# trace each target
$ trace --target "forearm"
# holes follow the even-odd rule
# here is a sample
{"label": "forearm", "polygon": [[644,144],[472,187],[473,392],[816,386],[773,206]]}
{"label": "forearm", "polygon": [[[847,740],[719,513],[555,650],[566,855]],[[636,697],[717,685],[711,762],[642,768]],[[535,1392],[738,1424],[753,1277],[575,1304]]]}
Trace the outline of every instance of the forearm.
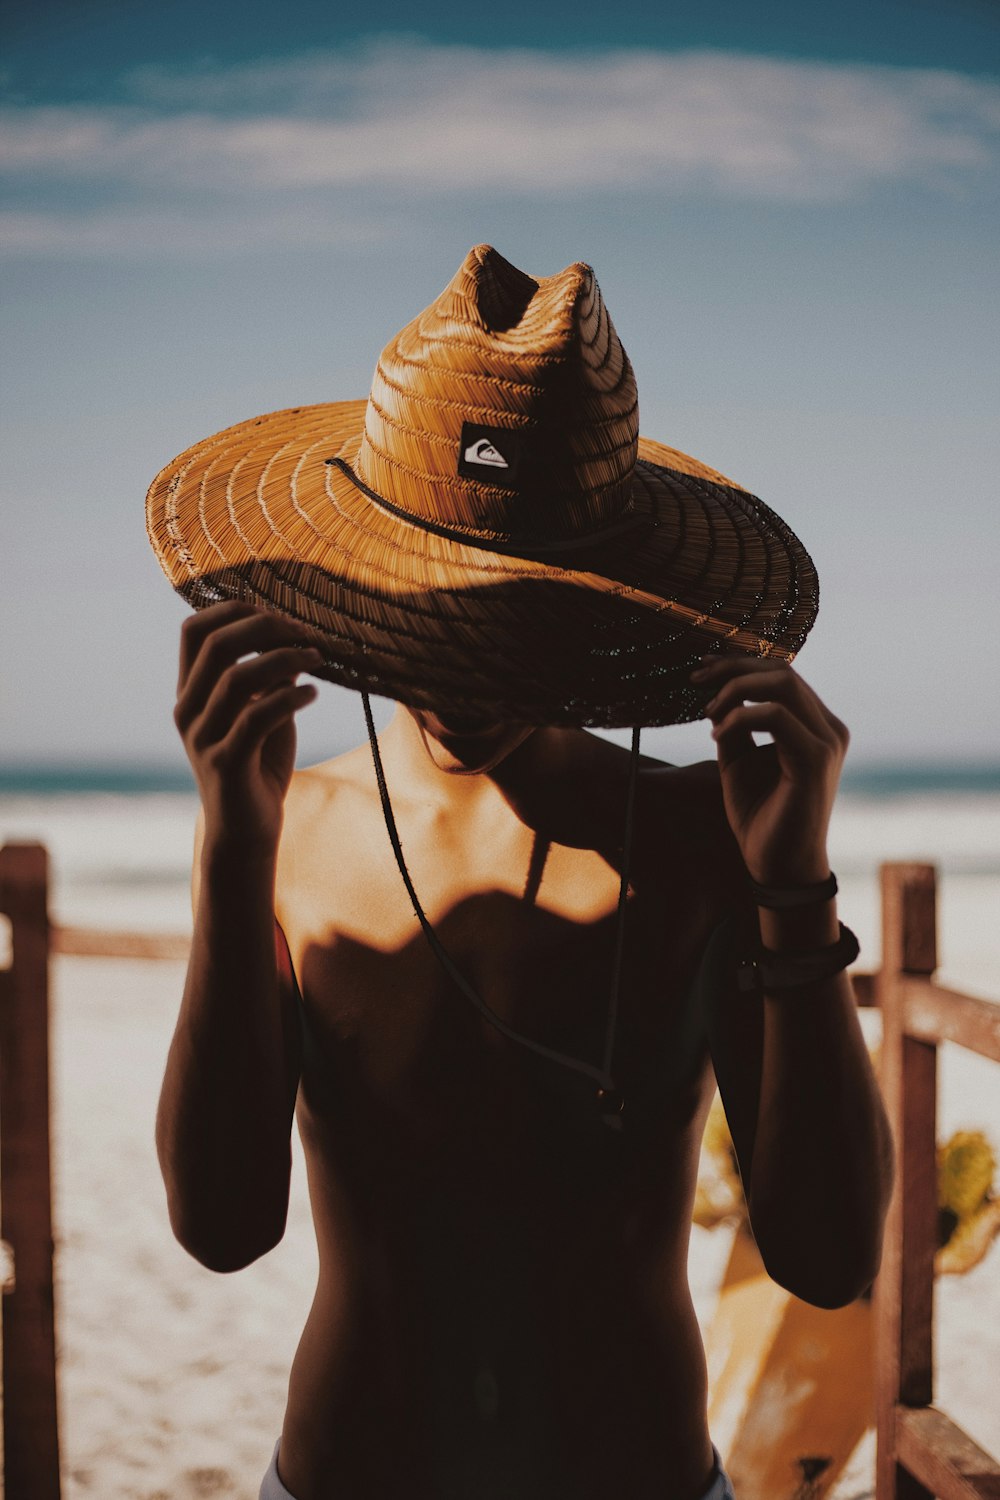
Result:
{"label": "forearm", "polygon": [[250,859],[229,855],[208,839],[201,854],[201,879],[192,949],[183,999],[166,1066],[157,1119],[157,1147],[175,1234],[193,1255],[216,1270],[235,1269],[255,1258],[280,1239],[287,1210],[291,1113],[274,944],[274,858]]}
{"label": "forearm", "polygon": [[[848,975],[844,974],[782,995],[764,996],[763,1056],[759,1108],[748,1198],[752,1226],[770,1275],[798,1295],[821,1305],[840,1305],[861,1293],[875,1277],[880,1257],[883,1226],[893,1180],[893,1151],[889,1127],[858,1018],[855,998]],[[834,901],[819,906],[759,913],[764,947],[776,951],[822,946],[836,941],[839,929]]]}

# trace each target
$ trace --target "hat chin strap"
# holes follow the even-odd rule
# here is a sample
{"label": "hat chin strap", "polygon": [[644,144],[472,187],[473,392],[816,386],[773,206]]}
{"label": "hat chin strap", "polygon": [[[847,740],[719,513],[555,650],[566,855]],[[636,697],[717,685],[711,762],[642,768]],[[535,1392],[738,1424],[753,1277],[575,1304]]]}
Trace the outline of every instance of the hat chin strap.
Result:
{"label": "hat chin strap", "polygon": [[639,754],[640,726],[633,727],[626,807],[625,828],[610,999],[602,1067],[564,1054],[516,1031],[482,999],[460,971],[439,939],[421,906],[406,865],[390,801],[368,693],[363,690],[361,694],[384,818],[398,867],[415,913],[432,950],[444,969],[460,990],[486,1020],[506,1038],[555,1063],[588,1078],[597,1084],[597,1101],[604,1121],[611,1128],[621,1130],[624,1101],[611,1073],[618,1017],[618,1002],[623,955],[629,868],[634,824],[634,806]]}

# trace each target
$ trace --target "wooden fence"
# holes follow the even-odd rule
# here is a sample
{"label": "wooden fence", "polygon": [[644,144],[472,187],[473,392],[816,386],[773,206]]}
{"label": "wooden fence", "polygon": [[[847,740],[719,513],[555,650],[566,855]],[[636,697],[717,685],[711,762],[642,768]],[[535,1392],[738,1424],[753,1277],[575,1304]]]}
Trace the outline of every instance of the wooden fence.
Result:
{"label": "wooden fence", "polygon": [[881,1269],[875,1285],[877,1397],[877,1500],[1000,1500],[1000,1463],[977,1446],[956,1423],[933,1407],[933,1329],[934,1257],[937,1244],[936,1116],[938,1044],[948,1040],[1000,1063],[1000,1006],[935,984],[931,977],[937,965],[936,873],[929,864],[892,864],[881,868],[883,966],[875,977],[874,997],[882,1012],[881,1085],[897,1147],[897,1184],[889,1214]]}
{"label": "wooden fence", "polygon": [[0,1237],[9,1248],[7,1259],[11,1269],[3,1286],[2,1311],[3,1449],[5,1500],[59,1500],[59,1479],[49,1121],[48,969],[50,936],[47,908],[48,864],[44,847],[26,844],[0,848],[0,911],[8,917],[11,928],[10,966],[0,972]]}
{"label": "wooden fence", "polygon": [[[933,1328],[934,1256],[937,1244],[936,1126],[937,1046],[952,1041],[1000,1063],[1000,1005],[934,984],[936,963],[936,875],[932,864],[886,864],[881,871],[883,958],[879,972],[854,974],[859,1005],[878,1006],[882,1013],[881,1084],[897,1147],[897,1184],[887,1224],[882,1268],[875,1285],[877,1384],[877,1500],[1000,1500],[1000,1463],[976,1445],[954,1421],[933,1407]],[[38,844],[10,844],[0,849],[0,910],[12,923],[10,964],[0,974],[0,1232],[11,1253],[14,1274],[3,1295],[3,1444],[6,1500],[59,1500],[59,1476],[49,1130],[48,967],[50,953],[129,958],[184,958],[189,944],[184,936],[105,932],[50,926],[47,913],[47,854]]]}

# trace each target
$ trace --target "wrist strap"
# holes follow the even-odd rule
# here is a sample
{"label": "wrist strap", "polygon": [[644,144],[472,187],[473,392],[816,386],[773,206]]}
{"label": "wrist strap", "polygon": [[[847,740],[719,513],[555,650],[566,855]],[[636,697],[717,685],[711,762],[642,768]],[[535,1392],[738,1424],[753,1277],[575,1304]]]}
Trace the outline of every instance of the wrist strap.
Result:
{"label": "wrist strap", "polygon": [[795,887],[774,887],[762,885],[750,879],[749,884],[755,904],[759,907],[778,910],[818,904],[833,898],[837,894],[838,884],[835,876],[832,872],[824,881]]}
{"label": "wrist strap", "polygon": [[844,970],[858,958],[860,946],[854,933],[840,922],[840,936],[834,944],[814,949],[794,949],[778,952],[760,946],[752,957],[741,960],[737,970],[737,982],[740,992],[778,994],[814,985]]}

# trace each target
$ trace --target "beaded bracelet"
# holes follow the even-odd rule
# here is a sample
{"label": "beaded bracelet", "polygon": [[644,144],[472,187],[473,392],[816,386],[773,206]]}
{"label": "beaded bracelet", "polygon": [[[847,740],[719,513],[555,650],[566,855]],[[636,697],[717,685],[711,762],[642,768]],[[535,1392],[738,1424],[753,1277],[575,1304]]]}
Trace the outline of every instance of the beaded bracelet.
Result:
{"label": "beaded bracelet", "polygon": [[763,908],[780,910],[819,904],[833,898],[837,894],[838,888],[836,877],[832,872],[824,881],[795,887],[772,887],[759,884],[753,880],[749,879],[750,890],[756,905]]}
{"label": "beaded bracelet", "polygon": [[741,960],[737,970],[737,987],[744,993],[779,993],[811,986],[832,977],[852,964],[859,955],[860,946],[854,933],[840,922],[840,935],[835,943],[820,948],[773,951],[760,946],[752,957]]}

